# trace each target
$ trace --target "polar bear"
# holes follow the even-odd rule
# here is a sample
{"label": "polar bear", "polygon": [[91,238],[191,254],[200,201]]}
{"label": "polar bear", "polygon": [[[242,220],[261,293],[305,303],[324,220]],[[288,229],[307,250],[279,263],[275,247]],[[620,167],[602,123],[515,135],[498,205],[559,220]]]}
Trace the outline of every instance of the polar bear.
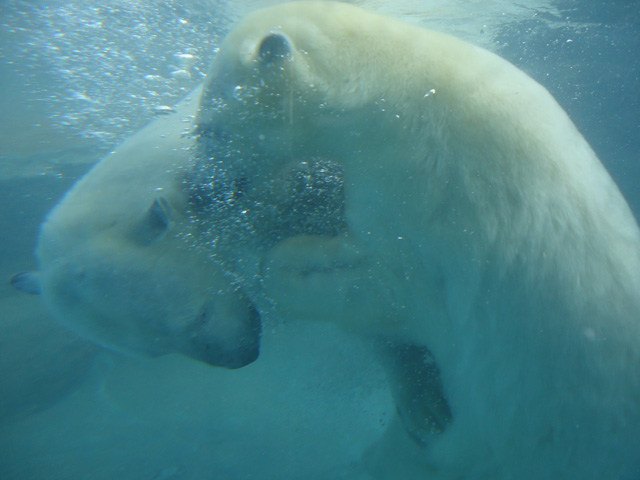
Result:
{"label": "polar bear", "polygon": [[[199,134],[197,177],[200,186],[223,170],[244,200],[238,214],[251,205],[262,208],[286,167],[300,160],[328,162],[340,169],[344,200],[344,227],[330,235],[305,232],[278,240],[261,260],[261,291],[284,317],[323,319],[375,340],[389,372],[402,420],[387,430],[388,438],[368,456],[373,477],[485,480],[595,479],[637,480],[640,473],[640,231],[621,194],[585,140],[550,94],[530,77],[496,55],[446,35],[422,29],[345,4],[326,2],[297,2],[255,12],[236,25],[224,41],[207,78],[196,123]],[[225,249],[242,282],[243,247]],[[191,193],[203,219],[212,211],[201,207],[207,197],[197,185]]]}
{"label": "polar bear", "polygon": [[258,357],[260,340],[260,317],[254,306],[223,273],[220,268],[204,260],[177,235],[176,230],[188,236],[189,218],[181,188],[182,174],[191,157],[193,138],[189,133],[197,107],[200,89],[196,89],[178,106],[175,113],[156,120],[128,140],[99,163],[71,189],[51,213],[41,228],[37,251],[40,271],[36,274],[18,275],[12,280],[16,286],[34,293],[41,292],[44,301],[58,321],[79,334],[99,344],[121,352],[155,356],[171,353],[180,353],[211,365],[238,368],[252,362]]}

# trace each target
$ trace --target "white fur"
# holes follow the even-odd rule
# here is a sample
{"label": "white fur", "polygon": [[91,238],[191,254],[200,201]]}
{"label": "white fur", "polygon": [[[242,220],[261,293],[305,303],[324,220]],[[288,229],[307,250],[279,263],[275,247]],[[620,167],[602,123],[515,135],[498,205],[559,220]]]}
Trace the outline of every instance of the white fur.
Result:
{"label": "white fur", "polygon": [[[416,478],[486,480],[527,479],[625,480],[640,478],[640,232],[624,199],[596,156],[559,105],[542,86],[496,55],[448,36],[418,28],[344,4],[299,2],[256,12],[239,23],[224,42],[206,83],[199,123],[233,134],[240,167],[251,174],[255,198],[291,158],[322,157],[341,164],[344,171],[348,233],[336,239],[301,237],[284,241],[263,262],[264,289],[281,313],[292,318],[323,318],[365,335],[387,336],[429,347],[437,362],[453,417],[452,425],[422,449],[410,443],[399,428],[390,428],[386,443],[371,455],[374,470],[383,478]],[[292,44],[288,56],[267,63],[259,58],[262,39],[276,33]]]}

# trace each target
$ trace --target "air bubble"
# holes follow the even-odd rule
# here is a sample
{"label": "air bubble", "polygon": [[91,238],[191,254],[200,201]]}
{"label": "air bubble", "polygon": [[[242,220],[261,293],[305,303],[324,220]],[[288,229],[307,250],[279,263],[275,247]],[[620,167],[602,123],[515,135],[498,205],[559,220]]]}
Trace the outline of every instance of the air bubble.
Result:
{"label": "air bubble", "polygon": [[180,69],[171,72],[171,77],[178,80],[187,80],[191,78],[191,74],[186,70],[182,69]]}
{"label": "air bubble", "polygon": [[239,101],[241,101],[242,100],[243,88],[242,86],[238,85],[234,87],[232,97],[233,95],[233,98]]}
{"label": "air bubble", "polygon": [[153,111],[154,115],[167,115],[171,114],[176,113],[175,109],[169,106],[165,105],[158,105],[153,108]]}
{"label": "air bubble", "polygon": [[190,69],[193,64],[195,60],[195,56],[193,54],[185,53],[178,53],[174,54],[174,56],[177,60],[180,68],[186,70]]}

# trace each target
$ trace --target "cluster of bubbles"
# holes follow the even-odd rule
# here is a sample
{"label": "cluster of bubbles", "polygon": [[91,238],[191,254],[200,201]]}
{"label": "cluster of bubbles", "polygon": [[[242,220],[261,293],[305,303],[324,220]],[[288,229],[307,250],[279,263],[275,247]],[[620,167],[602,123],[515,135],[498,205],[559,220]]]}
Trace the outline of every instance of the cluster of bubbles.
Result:
{"label": "cluster of bubbles", "polygon": [[155,114],[171,113],[170,105],[174,104],[201,81],[230,20],[226,16],[225,0],[154,0],[143,2],[120,0],[86,0],[35,2],[24,0],[8,0],[3,3],[0,27],[3,38],[7,39],[0,48],[6,63],[23,78],[31,98],[43,103],[52,124],[64,134],[94,140],[95,144],[110,148],[144,125]]}
{"label": "cluster of bubbles", "polygon": [[[185,236],[195,248],[203,249],[208,257],[218,261],[231,273],[254,271],[254,258],[283,239],[301,235],[333,236],[345,231],[343,170],[339,164],[329,159],[308,155],[303,158],[284,154],[287,158],[278,158],[274,151],[287,152],[286,148],[267,148],[272,141],[275,146],[283,141],[278,135],[270,139],[270,125],[284,123],[287,109],[281,92],[290,90],[289,85],[280,78],[273,85],[269,80],[273,70],[266,66],[266,80],[257,71],[247,84],[235,86],[228,98],[206,85],[201,100],[202,108],[196,120],[195,143],[192,161],[184,178],[189,206],[191,231]],[[265,133],[247,138],[242,130],[244,125],[265,126]],[[257,165],[270,164],[273,169],[267,178],[256,174]],[[235,268],[229,264],[229,259],[244,260],[246,265]]]}
{"label": "cluster of bubbles", "polygon": [[[210,145],[200,148],[195,161],[185,176],[184,182],[189,203],[191,225],[196,229],[196,248],[204,249],[209,257],[227,262],[229,258],[238,257],[237,252],[242,250],[245,260],[251,255],[255,256],[284,239],[300,235],[334,236],[346,230],[344,210],[344,187],[343,172],[340,165],[327,159],[317,158],[293,159],[267,183],[260,180],[259,188],[252,184],[251,176],[247,175],[246,166],[259,159],[247,156],[234,149],[235,142],[219,142],[201,133],[197,143],[204,144],[216,143],[217,147]],[[231,267],[227,264],[230,269],[239,272],[248,269]]]}

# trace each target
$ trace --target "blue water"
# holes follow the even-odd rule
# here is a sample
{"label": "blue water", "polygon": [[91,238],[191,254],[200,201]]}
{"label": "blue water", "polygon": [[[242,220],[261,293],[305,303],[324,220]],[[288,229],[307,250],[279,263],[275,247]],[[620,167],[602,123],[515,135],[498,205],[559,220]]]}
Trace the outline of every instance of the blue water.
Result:
{"label": "blue water", "polygon": [[[636,1],[613,2],[564,0],[557,3],[563,13],[559,22],[549,23],[544,15],[513,25],[506,25],[498,39],[500,45],[497,52],[524,70],[549,89],[583,134],[617,183],[634,211],[636,218],[640,218],[640,98],[640,37],[637,32],[640,25],[640,4]],[[576,23],[584,24],[576,32],[571,26]]]}
{"label": "blue water", "polygon": [[[208,65],[234,14],[225,2],[194,0],[181,2],[4,1],[0,7],[0,85],[0,262],[0,309],[0,478],[5,479],[231,479],[365,479],[359,461],[362,451],[381,434],[394,410],[382,373],[366,346],[331,327],[315,325],[282,325],[265,333],[261,361],[239,371],[216,370],[176,356],[152,360],[116,356],[73,336],[51,320],[38,298],[13,291],[7,284],[13,274],[35,268],[33,252],[40,222],[76,179],[108,151],[153,118],[155,107],[173,104],[202,79]],[[560,17],[533,11],[530,18],[513,22],[501,20],[491,47],[545,85],[562,104],[616,180],[635,213],[640,219],[640,7],[637,2],[574,1],[558,1]]]}

